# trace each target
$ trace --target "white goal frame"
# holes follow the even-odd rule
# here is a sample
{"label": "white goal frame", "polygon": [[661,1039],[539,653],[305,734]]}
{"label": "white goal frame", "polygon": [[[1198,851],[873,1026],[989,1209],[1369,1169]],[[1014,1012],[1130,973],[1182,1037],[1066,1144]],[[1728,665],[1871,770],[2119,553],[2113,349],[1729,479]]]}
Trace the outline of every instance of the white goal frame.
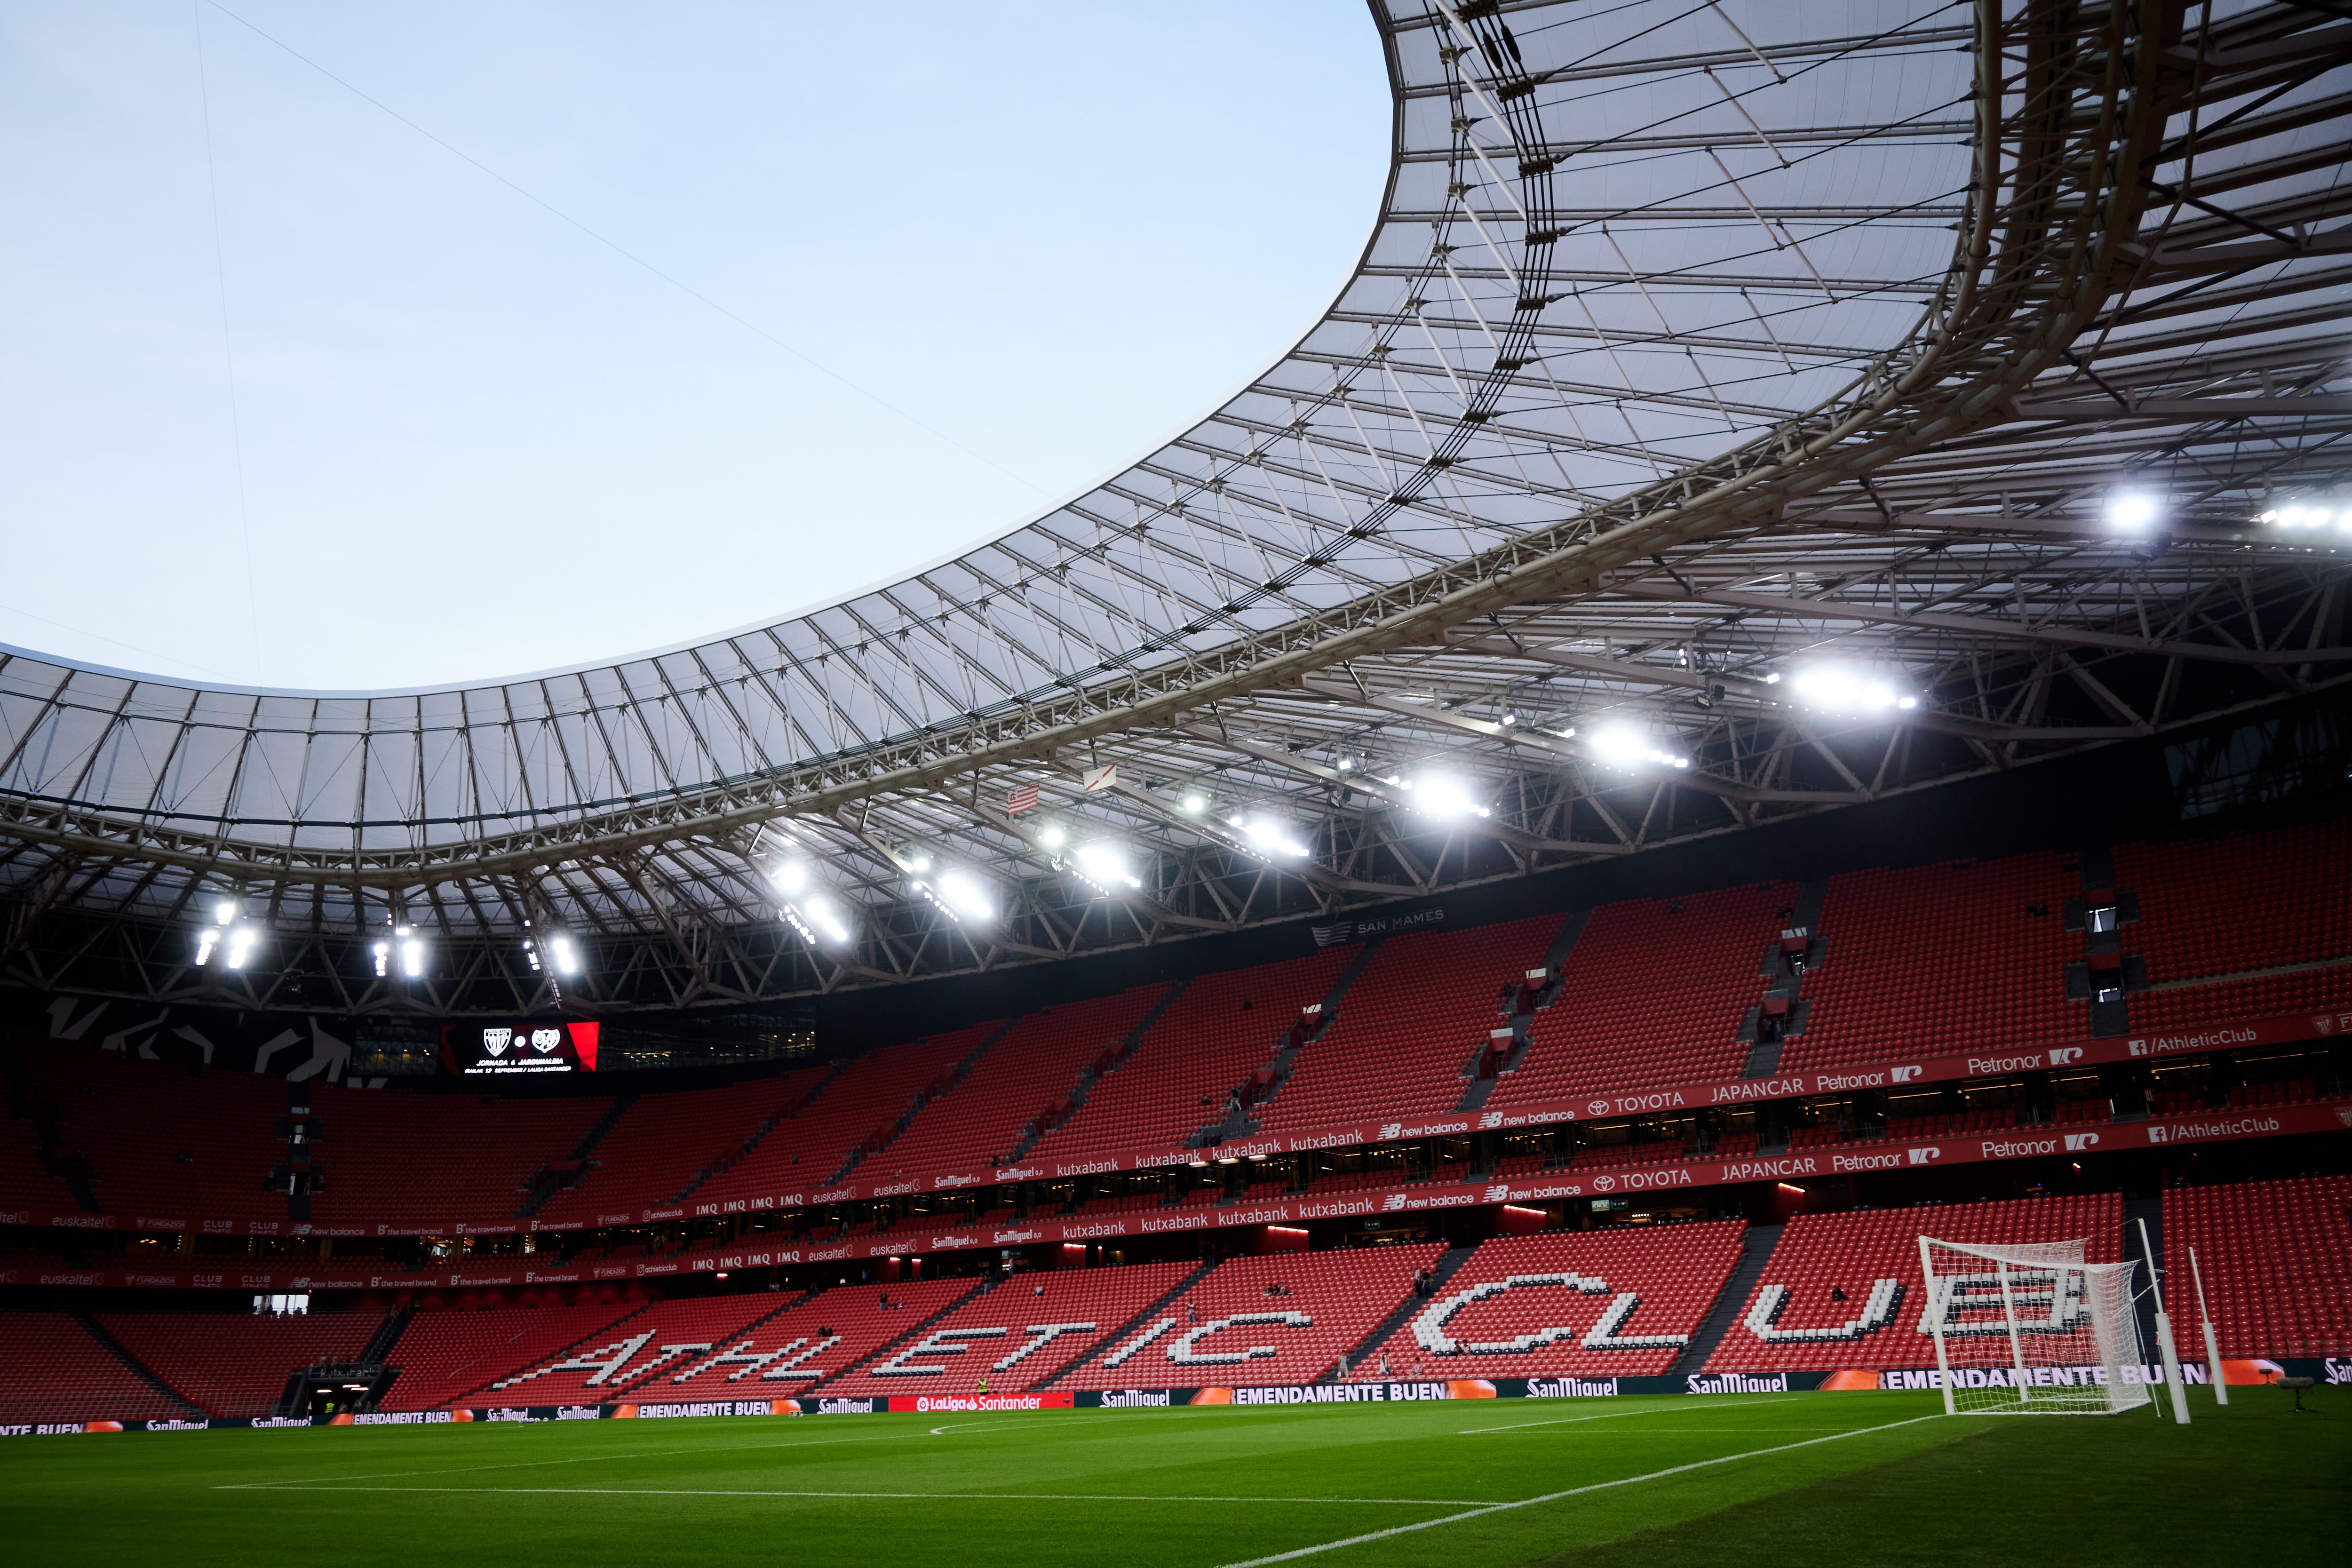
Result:
{"label": "white goal frame", "polygon": [[[1926,1301],[1921,1326],[1933,1339],[1947,1415],[2114,1415],[2152,1404],[2133,1297],[2132,1262],[2089,1264],[2082,1240],[1997,1247],[1950,1241],[1921,1234],[1918,1238]],[[1979,1387],[1955,1373],[1948,1335],[2003,1341],[2009,1363]],[[1962,1313],[1979,1313],[1963,1326],[1955,1321]],[[2031,1318],[2021,1308],[2047,1309]]]}

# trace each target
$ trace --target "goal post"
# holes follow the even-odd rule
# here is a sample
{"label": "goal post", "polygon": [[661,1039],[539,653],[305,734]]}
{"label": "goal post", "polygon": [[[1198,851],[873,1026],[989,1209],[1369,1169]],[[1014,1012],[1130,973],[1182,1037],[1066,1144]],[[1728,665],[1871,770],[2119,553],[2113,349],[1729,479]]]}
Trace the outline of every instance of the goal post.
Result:
{"label": "goal post", "polygon": [[2131,1263],[2088,1263],[2082,1240],[2005,1246],[1954,1242],[1922,1235],[1918,1237],[1925,1299],[1919,1329],[1933,1340],[1947,1414],[2109,1415],[2146,1406],[2151,1400],[2133,1300]]}

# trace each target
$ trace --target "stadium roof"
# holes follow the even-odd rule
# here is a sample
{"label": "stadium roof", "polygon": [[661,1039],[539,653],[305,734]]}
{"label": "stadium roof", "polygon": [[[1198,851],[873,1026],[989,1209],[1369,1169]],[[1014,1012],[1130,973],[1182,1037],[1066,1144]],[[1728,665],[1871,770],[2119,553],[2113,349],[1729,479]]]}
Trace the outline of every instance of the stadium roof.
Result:
{"label": "stadium roof", "polygon": [[[0,973],[56,989],[397,1013],[503,1012],[552,1001],[521,939],[568,933],[588,959],[566,1004],[613,1008],[751,1002],[1161,941],[1521,874],[1885,796],[2311,693],[2352,671],[2333,489],[2352,411],[2346,378],[2352,20],[2296,5],[2114,7],[1899,0],[1844,5],[1376,2],[1395,111],[1391,179],[1370,237],[1321,321],[1189,430],[1019,530],[837,603],[687,647],[457,689],[352,694],[208,688],[0,649]],[[266,931],[244,971],[194,966],[221,894]],[[782,861],[833,900],[847,940],[779,917]],[[425,975],[375,974],[369,951],[394,921],[427,942]]]}

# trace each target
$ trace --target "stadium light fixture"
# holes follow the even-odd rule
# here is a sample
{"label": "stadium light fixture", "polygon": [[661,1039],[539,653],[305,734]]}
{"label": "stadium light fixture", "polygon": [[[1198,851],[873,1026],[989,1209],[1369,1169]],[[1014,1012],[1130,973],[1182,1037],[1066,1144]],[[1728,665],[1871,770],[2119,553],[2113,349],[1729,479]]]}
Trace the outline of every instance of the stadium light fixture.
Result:
{"label": "stadium light fixture", "polygon": [[2284,531],[2323,531],[2331,527],[2347,533],[2352,533],[2352,506],[2340,505],[2331,498],[2307,498],[2261,512],[2256,521]]}
{"label": "stadium light fixture", "polygon": [[1410,804],[1417,810],[1444,821],[1456,821],[1467,816],[1487,817],[1492,814],[1487,808],[1478,804],[1465,781],[1443,773],[1422,775],[1401,785],[1410,793]]}
{"label": "stadium light fixture", "polygon": [[992,921],[996,913],[994,900],[983,880],[969,871],[955,868],[936,878],[935,890],[937,900],[958,919],[982,922]]}
{"label": "stadium light fixture", "polygon": [[2105,520],[2110,528],[2122,531],[2136,532],[2145,529],[2156,521],[2161,510],[2159,498],[2148,492],[2136,489],[2124,489],[2110,493],[2105,504]]}
{"label": "stadium light fixture", "polygon": [[224,898],[215,901],[213,910],[215,924],[199,931],[194,960],[194,966],[204,967],[208,965],[225,938],[229,937],[237,919],[241,906],[236,898]]}
{"label": "stadium light fixture", "polygon": [[1129,889],[1139,889],[1143,884],[1130,870],[1125,848],[1114,841],[1096,840],[1077,847],[1074,857],[1086,879],[1107,891],[1112,884],[1121,884]]}
{"label": "stadium light fixture", "polygon": [[582,963],[577,945],[568,934],[559,932],[550,937],[549,949],[557,974],[568,977],[576,976],[581,973]]}
{"label": "stadium light fixture", "polygon": [[1909,710],[1917,708],[1917,698],[1901,692],[1884,676],[1842,665],[1827,664],[1808,667],[1796,672],[1790,683],[1794,694],[1805,704],[1830,711],[1844,713],[1872,713],[1890,709]]}
{"label": "stadium light fixture", "polygon": [[1690,760],[1655,746],[1642,731],[1628,724],[1612,724],[1591,734],[1588,742],[1594,755],[1606,764],[1629,770],[1647,764],[1685,770]]}
{"label": "stadium light fixture", "polygon": [[806,862],[799,859],[786,859],[776,862],[771,868],[770,878],[776,889],[789,899],[804,891],[810,884],[811,871]]}
{"label": "stadium light fixture", "polygon": [[1040,843],[1048,849],[1058,849],[1067,842],[1067,835],[1065,829],[1057,824],[1048,823],[1040,827],[1037,837]]}
{"label": "stadium light fixture", "polygon": [[1196,790],[1188,792],[1181,797],[1181,807],[1187,815],[1199,816],[1206,810],[1209,803],[1205,795]]}
{"label": "stadium light fixture", "polygon": [[[392,953],[392,942],[387,940],[379,940],[372,944],[371,952],[374,977],[383,978],[389,976]],[[539,965],[536,954],[530,954],[531,967],[536,971]],[[526,952],[530,953],[530,943],[526,942]]]}
{"label": "stadium light fixture", "polygon": [[1252,847],[1266,857],[1297,859],[1307,858],[1309,848],[1296,840],[1286,825],[1276,818],[1261,814],[1234,817],[1230,825]]}
{"label": "stadium light fixture", "polygon": [[398,943],[397,950],[403,974],[410,978],[423,977],[427,959],[427,947],[425,940],[410,926],[399,926],[394,932]]}

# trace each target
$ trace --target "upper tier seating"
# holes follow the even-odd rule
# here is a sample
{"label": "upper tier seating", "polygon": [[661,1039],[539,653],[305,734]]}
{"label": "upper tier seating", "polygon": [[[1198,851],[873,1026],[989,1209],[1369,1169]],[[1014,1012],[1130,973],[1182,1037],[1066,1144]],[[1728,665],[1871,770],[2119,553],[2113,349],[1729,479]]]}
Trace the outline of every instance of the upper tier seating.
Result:
{"label": "upper tier seating", "polygon": [[1322,1124],[1453,1110],[1469,1086],[1465,1074],[1494,1029],[1508,1021],[1499,1011],[1499,993],[1541,963],[1562,921],[1559,915],[1546,915],[1505,924],[1396,937],[1384,943],[1342,999],[1337,1020],[1301,1050],[1286,1081],[1259,1117],[1262,1131],[1291,1130]]}
{"label": "upper tier seating", "polygon": [[[274,1142],[275,1121],[287,1109],[287,1089],[279,1079],[246,1073],[205,1072],[192,1078],[186,1065],[147,1060],[83,1044],[45,1041],[18,1049],[17,1058],[32,1089],[56,1107],[59,1138],[88,1161],[91,1188],[107,1213],[257,1220],[286,1217],[286,1197],[265,1185],[271,1168],[287,1154],[286,1145]],[[74,1206],[61,1182],[44,1176],[44,1189],[58,1207]]]}
{"label": "upper tier seating", "polygon": [[0,1312],[0,1423],[143,1419],[187,1415],[186,1411],[153,1391],[68,1313],[43,1311]]}
{"label": "upper tier seating", "polygon": [[[944,1089],[955,1071],[1004,1026],[1000,1020],[881,1048],[849,1065],[802,1110],[780,1124],[730,1170],[706,1182],[696,1195],[707,1201],[821,1190],[859,1149],[897,1137],[897,1124],[924,1092]],[[897,1166],[885,1151],[857,1166],[860,1180],[888,1181]]]}
{"label": "upper tier seating", "polygon": [[1113,1334],[1181,1282],[1197,1266],[1187,1263],[1162,1263],[1089,1269],[1075,1268],[1013,1275],[997,1288],[959,1307],[912,1343],[824,1386],[826,1394],[974,1394],[984,1373],[992,1395],[1032,1390]]}
{"label": "upper tier seating", "polygon": [[1024,1016],[948,1094],[929,1103],[905,1134],[890,1144],[883,1156],[892,1167],[919,1177],[973,1170],[1003,1163],[1030,1127],[1058,1100],[1065,1106],[1085,1068],[1110,1053],[1169,990],[1166,984],[1152,984],[1106,997],[1064,1005]]}
{"label": "upper tier seating", "polygon": [[680,1360],[635,1383],[633,1396],[650,1401],[791,1397],[801,1394],[901,1338],[980,1287],[974,1279],[947,1279],[888,1285],[843,1285],[803,1299],[780,1316],[721,1342],[714,1352]]}
{"label": "upper tier seating", "polygon": [[2332,1176],[2165,1190],[2162,1200],[2167,1303],[2182,1360],[2203,1361],[2205,1350],[2189,1253],[2192,1247],[2224,1356],[2339,1356],[2352,1352],[2352,1176]]}
{"label": "upper tier seating", "polygon": [[[503,1220],[515,1215],[526,1200],[525,1185],[544,1165],[569,1156],[614,1103],[610,1098],[505,1099],[483,1094],[373,1092],[317,1083],[310,1100],[324,1127],[315,1157],[328,1176],[327,1188],[313,1198],[312,1219],[319,1224],[443,1224],[454,1219]],[[270,1161],[283,1156],[284,1145],[268,1144]]]}
{"label": "upper tier seating", "polygon": [[565,1307],[499,1308],[485,1310],[419,1310],[404,1327],[389,1359],[402,1370],[380,1405],[385,1410],[430,1410],[455,1404],[499,1379],[541,1363],[643,1309],[633,1305],[584,1305]]}
{"label": "upper tier seating", "polygon": [[[1697,1329],[1739,1258],[1744,1220],[1493,1237],[1484,1243],[1431,1300],[1353,1370],[1354,1376],[1413,1378],[1657,1375],[1666,1373]],[[1660,1338],[1678,1342],[1646,1347],[1605,1342]]]}
{"label": "upper tier seating", "polygon": [[1433,1266],[1444,1250],[1441,1244],[1410,1244],[1318,1253],[1284,1253],[1232,1259],[1221,1264],[1145,1325],[1085,1362],[1062,1380],[1061,1387],[1095,1388],[1257,1385],[1310,1383],[1328,1371],[1410,1296],[1415,1271]]}
{"label": "upper tier seating", "polygon": [[[2256,834],[2239,834],[2192,842],[2119,846],[2113,855],[2117,885],[2137,893],[2143,920],[2122,929],[2125,949],[2145,954],[2151,982],[2160,984],[2352,957],[2352,903],[2342,893],[2352,874],[2352,822],[2332,821]],[[2142,1003],[2135,998],[2132,1006],[2136,1023]]]}
{"label": "upper tier seating", "polygon": [[822,1068],[805,1068],[773,1079],[759,1079],[716,1089],[638,1097],[591,1152],[593,1164],[574,1186],[555,1191],[537,1213],[548,1224],[575,1220],[593,1224],[594,1215],[674,1203],[705,1169],[740,1159],[743,1146],[769,1119],[803,1100],[824,1077]]}
{"label": "upper tier seating", "polygon": [[1163,1013],[1129,1059],[1094,1085],[1072,1119],[1045,1134],[1029,1153],[1032,1163],[1076,1162],[1101,1151],[1137,1146],[1181,1147],[1199,1128],[1221,1116],[1227,1093],[1272,1060],[1304,1007],[1320,1002],[1360,949],[1353,945],[1326,949],[1293,961],[1201,975]]}
{"label": "upper tier seating", "polygon": [[[2103,1194],[1829,1215],[1800,1215],[1787,1226],[1750,1296],[1707,1363],[1708,1370],[1738,1372],[1933,1367],[1936,1345],[1923,1317],[1926,1305],[1917,1240],[1921,1235],[1979,1246],[2084,1240],[2087,1262],[2116,1261],[2121,1256],[2122,1201],[2118,1194]],[[2007,1334],[1947,1332],[1947,1353],[1954,1365],[2005,1365],[2012,1354]]]}
{"label": "upper tier seating", "polygon": [[346,1312],[287,1316],[250,1314],[106,1313],[97,1319],[104,1329],[165,1383],[215,1417],[251,1417],[271,1414],[283,1394],[289,1374],[319,1362],[355,1360],[384,1320],[375,1312]]}
{"label": "upper tier seating", "polygon": [[1498,1106],[1565,1100],[1593,1091],[1739,1076],[1749,1048],[1738,1038],[1745,1012],[1763,995],[1760,960],[1786,923],[1780,911],[1794,903],[1800,891],[1794,884],[1774,883],[1663,900],[1634,900],[1594,910],[1562,966],[1564,979],[1557,1000],[1530,1025],[1530,1045],[1518,1068],[1502,1078],[1487,1104]]}
{"label": "upper tier seating", "polygon": [[727,1352],[760,1321],[784,1310],[801,1295],[778,1292],[687,1299],[653,1303],[565,1353],[496,1379],[483,1392],[482,1398],[527,1405],[600,1403],[637,1395],[663,1400],[664,1371],[674,1377],[714,1354]]}
{"label": "upper tier seating", "polygon": [[2064,997],[2065,964],[2083,960],[2083,936],[2063,931],[2063,900],[2081,892],[2081,877],[2053,853],[1848,874],[1832,878],[1820,922],[1826,961],[1804,981],[1802,994],[1812,1003],[1804,1032],[1788,1041],[1778,1067],[1791,1071],[2083,1037],[2089,1029],[2088,1007]]}

